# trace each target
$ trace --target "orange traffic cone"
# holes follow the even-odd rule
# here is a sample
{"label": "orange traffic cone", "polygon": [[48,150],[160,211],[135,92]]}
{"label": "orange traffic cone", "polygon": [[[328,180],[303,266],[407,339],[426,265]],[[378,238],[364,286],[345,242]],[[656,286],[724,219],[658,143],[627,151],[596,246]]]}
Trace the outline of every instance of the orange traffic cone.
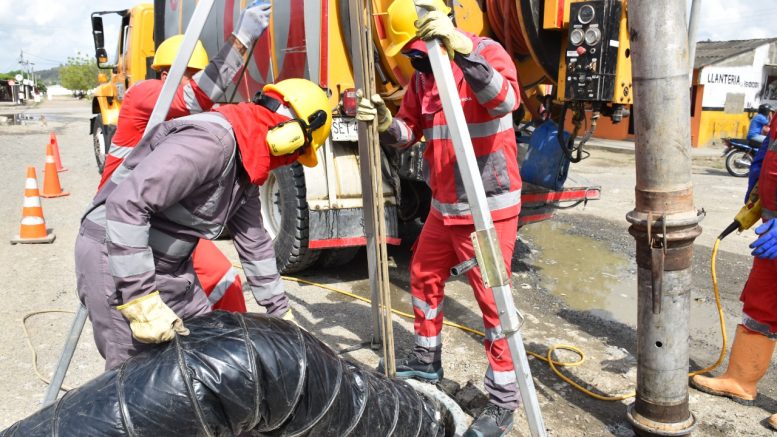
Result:
{"label": "orange traffic cone", "polygon": [[50,142],[53,146],[54,155],[56,166],[57,172],[64,172],[69,170],[63,167],[60,156],[58,142],[55,134],[52,130],[50,133]]}
{"label": "orange traffic cone", "polygon": [[57,172],[55,160],[53,154],[53,146],[50,142],[47,147],[44,175],[43,192],[41,196],[45,198],[49,198],[66,196],[70,194],[62,189]]}
{"label": "orange traffic cone", "polygon": [[10,240],[12,244],[23,243],[52,243],[55,239],[55,235],[52,230],[46,228],[38,190],[36,173],[34,167],[28,167],[25,185],[25,190],[22,217],[19,234]]}

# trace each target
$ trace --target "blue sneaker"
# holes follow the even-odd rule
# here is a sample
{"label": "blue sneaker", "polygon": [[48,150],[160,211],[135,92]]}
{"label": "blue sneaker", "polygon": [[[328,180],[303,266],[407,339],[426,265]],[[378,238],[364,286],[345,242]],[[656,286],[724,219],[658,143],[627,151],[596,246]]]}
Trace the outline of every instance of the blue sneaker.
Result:
{"label": "blue sneaker", "polygon": [[[429,382],[439,382],[443,377],[443,370],[440,362],[436,362],[429,364],[423,363],[415,352],[410,352],[406,358],[396,359],[396,377],[402,379],[407,379],[414,378]],[[377,368],[377,372],[384,372],[384,363],[382,358]]]}

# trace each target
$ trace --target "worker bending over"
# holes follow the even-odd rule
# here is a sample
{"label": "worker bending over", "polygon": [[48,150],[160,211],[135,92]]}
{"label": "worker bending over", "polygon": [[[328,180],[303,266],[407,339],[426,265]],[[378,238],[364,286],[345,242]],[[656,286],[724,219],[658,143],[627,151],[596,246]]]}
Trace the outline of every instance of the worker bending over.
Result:
{"label": "worker bending over", "polygon": [[[520,210],[521,182],[517,158],[517,147],[512,125],[512,113],[519,105],[519,88],[514,64],[502,46],[494,41],[457,30],[448,16],[450,9],[440,0],[429,0],[422,4],[429,12],[419,21],[413,0],[397,0],[388,7],[389,34],[391,42],[386,55],[392,56],[400,52],[409,58],[416,71],[405,92],[398,114],[394,118],[378,95],[361,99],[358,117],[363,120],[377,119],[381,143],[399,148],[407,147],[425,138],[424,164],[427,169],[427,182],[433,191],[431,209],[415,247],[410,269],[415,322],[415,346],[410,355],[396,362],[397,376],[437,381],[443,376],[441,359],[444,285],[452,266],[475,257],[471,237],[474,227],[469,204],[457,165],[452,139],[430,64],[424,40],[439,39],[452,57],[452,67],[463,109],[507,270],[510,272]],[[484,286],[479,268],[475,268],[466,273],[483,315],[486,334],[484,344],[489,364],[484,383],[490,398],[490,404],[468,430],[466,436],[502,436],[512,427],[513,412],[521,404],[513,364],[501,326],[492,290]]]}
{"label": "worker bending over", "polygon": [[194,275],[191,254],[200,238],[214,239],[229,228],[254,297],[273,317],[289,314],[289,303],[278,274],[271,240],[262,224],[259,190],[272,169],[298,161],[307,166],[317,165],[317,150],[329,135],[331,120],[328,98],[323,90],[311,82],[301,79],[289,79],[274,85],[267,85],[254,102],[220,106],[213,112],[192,115],[165,122],[152,129],[98,192],[83,218],[75,249],[76,269],[80,298],[89,312],[98,349],[106,359],[106,369],[114,368],[129,357],[158,343],[170,341],[177,334],[188,334],[182,319],[209,312],[212,307]]}
{"label": "worker bending over", "polygon": [[[751,178],[748,190],[748,197],[751,190],[756,189],[762,205],[761,217],[763,222],[755,231],[760,237],[750,245],[754,258],[750,273],[740,297],[743,304],[743,322],[737,326],[735,339],[731,347],[728,368],[724,373],[714,378],[698,375],[692,378],[691,385],[704,392],[714,395],[727,397],[743,405],[753,405],[757,395],[757,383],[765,376],[771,361],[777,339],[777,118],[772,118],[768,142],[762,165],[751,169],[761,174]],[[767,420],[772,428],[777,429],[777,412]]]}
{"label": "worker bending over", "polygon": [[[271,9],[269,3],[244,9],[235,31],[215,58],[209,62],[207,54],[202,44],[198,41],[167,114],[167,120],[210,110],[215,101],[220,100],[229,84],[243,65],[245,54],[268,27]],[[161,79],[141,81],[132,86],[125,95],[118,119],[117,128],[112,140],[98,189],[105,185],[118,167],[138,143],[142,137],[173,62],[179,51],[184,35],[176,35],[165,40],[156,50],[151,68],[160,73]],[[240,276],[228,259],[211,240],[201,239],[193,254],[195,272],[214,309],[245,312],[246,308]]]}

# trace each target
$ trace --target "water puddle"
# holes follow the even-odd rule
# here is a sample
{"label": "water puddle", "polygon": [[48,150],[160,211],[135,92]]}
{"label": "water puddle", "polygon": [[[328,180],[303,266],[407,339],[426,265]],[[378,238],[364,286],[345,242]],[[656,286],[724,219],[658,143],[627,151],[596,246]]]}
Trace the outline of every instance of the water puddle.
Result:
{"label": "water puddle", "polygon": [[[543,286],[556,296],[560,297],[571,309],[589,312],[606,320],[610,320],[636,327],[637,317],[637,305],[636,262],[628,257],[610,250],[606,242],[594,240],[587,237],[569,234],[570,225],[552,221],[546,221],[521,228],[520,234],[531,240],[539,252],[534,263],[540,273]],[[705,303],[692,300],[690,328],[692,332],[696,331],[713,332],[719,330],[718,319],[713,300]],[[694,277],[694,281],[703,284],[704,279]]]}
{"label": "water puddle", "polygon": [[46,125],[47,122],[52,121],[57,121],[61,119],[61,117],[53,115],[21,113],[12,113],[10,114],[0,114],[0,125],[26,125],[41,124]]}

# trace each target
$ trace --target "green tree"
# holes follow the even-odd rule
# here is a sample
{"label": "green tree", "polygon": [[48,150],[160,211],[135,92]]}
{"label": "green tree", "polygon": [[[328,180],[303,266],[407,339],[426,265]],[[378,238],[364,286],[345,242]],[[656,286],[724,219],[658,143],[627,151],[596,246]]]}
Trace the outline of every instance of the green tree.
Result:
{"label": "green tree", "polygon": [[22,71],[20,70],[13,70],[6,73],[0,73],[0,80],[15,80],[15,76],[22,73]]}
{"label": "green tree", "polygon": [[84,56],[78,56],[74,57],[69,57],[67,63],[61,66],[59,72],[62,86],[73,91],[86,91],[95,88],[98,84],[97,78],[98,74],[98,69],[93,59],[88,58]]}

